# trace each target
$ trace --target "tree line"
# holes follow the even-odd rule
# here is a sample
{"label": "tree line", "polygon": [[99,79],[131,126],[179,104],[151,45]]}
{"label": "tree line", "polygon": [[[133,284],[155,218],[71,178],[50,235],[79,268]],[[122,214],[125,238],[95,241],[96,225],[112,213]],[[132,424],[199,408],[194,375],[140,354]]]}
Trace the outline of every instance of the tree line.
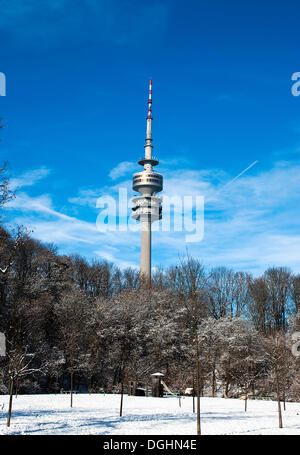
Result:
{"label": "tree line", "polygon": [[[227,267],[207,268],[200,260],[187,256],[175,266],[155,271],[150,289],[144,286],[136,270],[129,268],[122,270],[115,265],[104,260],[89,262],[78,255],[68,256],[59,254],[55,246],[40,243],[22,226],[9,231],[0,223],[0,330],[6,336],[6,356],[1,358],[0,393],[20,393],[57,393],[64,389],[71,392],[69,405],[73,406],[73,390],[124,392],[130,379],[147,384],[151,373],[158,370],[165,374],[165,383],[182,394],[186,387],[193,387],[199,400],[201,394],[231,397],[244,395],[246,411],[248,395],[274,396],[279,401],[300,400],[300,374],[297,352],[293,335],[299,328],[300,288],[300,276],[285,267],[271,267],[258,277],[242,271],[235,271]],[[11,197],[7,181],[1,171],[0,207]],[[200,409],[197,428],[200,434]]]}
{"label": "tree line", "polygon": [[[69,256],[59,255],[55,247],[38,242],[22,227],[10,233],[0,225],[0,247],[1,261],[0,284],[1,330],[6,336],[8,354],[12,349],[27,350],[35,354],[35,363],[42,365],[47,359],[48,377],[35,385],[39,391],[55,390],[53,379],[69,370],[79,372],[89,378],[90,386],[109,387],[118,385],[125,363],[137,374],[148,366],[162,369],[176,381],[182,364],[184,372],[189,361],[191,330],[197,332],[200,355],[208,348],[208,339],[203,340],[205,332],[210,326],[212,348],[221,345],[220,351],[224,357],[229,338],[225,334],[223,342],[218,341],[219,334],[244,329],[248,335],[255,333],[260,344],[263,339],[280,334],[285,336],[294,331],[299,307],[300,276],[283,267],[269,268],[262,276],[255,278],[244,272],[237,272],[225,267],[208,269],[198,260],[190,257],[184,258],[177,266],[154,272],[151,289],[144,288],[140,282],[138,272],[130,268],[123,270],[105,260],[89,263],[79,255]],[[223,365],[221,377],[226,376]],[[30,383],[38,379],[31,377]]]}

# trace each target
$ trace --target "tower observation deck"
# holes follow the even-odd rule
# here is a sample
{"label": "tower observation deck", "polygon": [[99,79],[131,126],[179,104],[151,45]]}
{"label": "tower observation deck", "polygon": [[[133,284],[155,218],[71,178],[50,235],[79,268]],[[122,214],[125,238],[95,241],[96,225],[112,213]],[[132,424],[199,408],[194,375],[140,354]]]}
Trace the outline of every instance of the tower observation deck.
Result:
{"label": "tower observation deck", "polygon": [[141,222],[141,244],[140,267],[140,278],[147,285],[151,284],[151,223],[162,218],[162,206],[161,208],[162,199],[155,195],[163,189],[163,176],[152,169],[159,164],[158,159],[152,156],[152,119],[152,82],[150,79],[148,106],[147,126],[145,146],[145,156],[137,162],[144,168],[141,172],[138,172],[133,175],[133,190],[140,193],[142,195],[133,198],[134,207],[132,209],[132,217]]}

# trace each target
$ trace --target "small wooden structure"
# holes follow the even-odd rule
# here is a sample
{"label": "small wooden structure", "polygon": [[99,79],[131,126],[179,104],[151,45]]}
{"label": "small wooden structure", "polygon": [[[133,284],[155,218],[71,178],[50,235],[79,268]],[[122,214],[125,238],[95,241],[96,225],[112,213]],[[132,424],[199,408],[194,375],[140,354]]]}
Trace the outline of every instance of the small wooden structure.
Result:
{"label": "small wooden structure", "polygon": [[163,397],[163,390],[164,390],[162,382],[161,383],[163,376],[164,378],[164,374],[163,374],[159,372],[151,374],[152,382],[152,397]]}
{"label": "small wooden structure", "polygon": [[146,394],[147,388],[145,388],[144,389],[143,384],[139,383],[136,381],[129,381],[128,388],[128,395],[135,396],[146,396]]}

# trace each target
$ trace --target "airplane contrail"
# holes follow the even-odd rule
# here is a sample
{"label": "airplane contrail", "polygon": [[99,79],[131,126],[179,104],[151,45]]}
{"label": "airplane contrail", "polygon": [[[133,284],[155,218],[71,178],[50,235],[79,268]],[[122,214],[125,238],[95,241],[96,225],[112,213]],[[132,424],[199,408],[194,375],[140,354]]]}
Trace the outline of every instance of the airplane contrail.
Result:
{"label": "airplane contrail", "polygon": [[226,187],[233,183],[235,181],[242,175],[257,163],[258,163],[258,160],[255,161],[240,173],[234,178],[223,186],[216,194],[217,194],[221,191]]}

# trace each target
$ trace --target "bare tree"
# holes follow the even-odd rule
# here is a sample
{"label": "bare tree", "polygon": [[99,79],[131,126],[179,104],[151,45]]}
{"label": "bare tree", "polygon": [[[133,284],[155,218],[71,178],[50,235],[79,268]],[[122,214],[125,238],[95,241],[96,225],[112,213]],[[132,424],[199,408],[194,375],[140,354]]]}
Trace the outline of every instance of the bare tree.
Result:
{"label": "bare tree", "polygon": [[[6,203],[10,200],[15,197],[15,193],[14,192],[9,185],[9,179],[7,173],[7,162],[3,162],[5,163],[0,168],[0,222],[2,217],[1,210]],[[1,125],[2,119],[1,117],[0,119],[0,129],[6,128],[5,127],[5,125]]]}
{"label": "bare tree", "polygon": [[277,402],[278,406],[278,410],[279,428],[283,427],[282,413],[281,408],[281,402],[285,393],[286,381],[287,376],[289,369],[289,365],[291,358],[291,350],[287,343],[287,339],[286,335],[282,332],[278,332],[274,334],[269,336],[265,340],[266,350],[266,354],[271,370],[273,384],[276,391]]}
{"label": "bare tree", "polygon": [[230,313],[232,317],[233,308],[232,307],[233,297],[232,293],[233,289],[233,285],[234,275],[233,271],[224,267],[219,267],[212,269],[209,278],[209,291],[208,291],[210,315],[216,319],[227,316]]}
{"label": "bare tree", "polygon": [[29,353],[27,345],[26,347],[21,347],[10,349],[7,355],[8,357],[8,363],[9,389],[9,404],[7,420],[7,426],[10,426],[13,398],[13,393],[14,387],[16,383],[26,376],[31,375],[35,373],[43,371],[43,367],[38,368],[31,365],[36,354]]}
{"label": "bare tree", "polygon": [[11,235],[4,229],[0,225],[0,247],[1,261],[0,272],[2,276],[7,275],[13,265],[15,261],[15,257],[19,248],[20,248],[25,238],[30,234],[28,230],[22,226],[18,226],[13,236]]}
{"label": "bare tree", "polygon": [[114,350],[114,355],[117,366],[117,371],[118,381],[121,387],[120,412],[121,417],[123,414],[123,406],[124,384],[126,382],[130,356],[134,353],[134,351],[139,349],[139,337],[143,330],[143,326],[141,323],[141,310],[144,310],[144,306],[141,305],[141,297],[145,291],[141,291],[140,295],[138,291],[132,290],[127,290],[113,297],[110,302],[110,320],[114,327],[118,328],[112,335],[112,346]]}
{"label": "bare tree", "polygon": [[[9,185],[9,179],[7,175],[7,163],[4,163],[0,169],[0,209],[2,209],[5,204],[9,201],[15,197],[15,194]],[[0,216],[0,221],[1,219],[1,214]]]}
{"label": "bare tree", "polygon": [[180,266],[169,271],[171,285],[178,293],[182,300],[186,313],[186,319],[190,333],[190,338],[194,353],[195,371],[195,381],[197,410],[197,434],[201,435],[200,401],[201,385],[200,354],[198,328],[201,320],[207,312],[207,293],[206,295],[207,279],[204,267],[202,263],[195,259],[188,256],[185,260],[181,259]]}
{"label": "bare tree", "polygon": [[250,298],[249,286],[249,282],[251,279],[251,275],[245,272],[236,272],[234,275],[234,285],[232,295],[233,293],[233,316],[238,317],[242,317],[240,316],[246,315],[248,309]]}
{"label": "bare tree", "polygon": [[85,307],[87,298],[83,293],[75,290],[64,295],[60,301],[60,302],[55,305],[55,313],[57,318],[59,334],[59,347],[64,354],[65,364],[70,377],[70,407],[73,407],[74,373],[79,371],[82,367],[82,363],[85,363],[84,350],[86,342],[86,333],[85,329],[86,313]]}
{"label": "bare tree", "polygon": [[249,280],[249,284],[250,302],[248,308],[250,317],[253,323],[255,328],[260,332],[266,334],[270,332],[272,324],[271,321],[271,315],[272,311],[270,298],[266,281],[264,277],[263,277],[252,279],[251,277]]}
{"label": "bare tree", "polygon": [[300,312],[300,274],[297,275],[292,277],[291,284],[291,297],[294,303],[295,307],[295,312]]}
{"label": "bare tree", "polygon": [[287,330],[287,316],[290,311],[289,300],[291,285],[291,281],[292,277],[291,272],[288,268],[280,267],[275,268],[271,268],[266,271],[264,275],[271,303],[272,313],[272,330],[276,331],[281,330]]}

